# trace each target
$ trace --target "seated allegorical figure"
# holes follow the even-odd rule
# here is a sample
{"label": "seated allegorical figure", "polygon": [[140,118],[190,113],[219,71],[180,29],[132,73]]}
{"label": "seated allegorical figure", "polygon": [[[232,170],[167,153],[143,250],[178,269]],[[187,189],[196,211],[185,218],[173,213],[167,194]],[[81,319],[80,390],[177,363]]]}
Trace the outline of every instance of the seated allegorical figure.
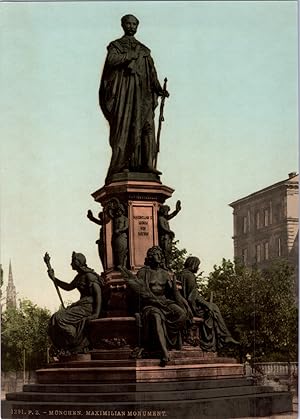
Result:
{"label": "seated allegorical figure", "polygon": [[204,322],[200,324],[199,328],[200,346],[202,350],[216,352],[227,344],[229,343],[238,344],[238,342],[233,339],[227,327],[220,311],[217,305],[207,301],[202,297],[197,288],[196,280],[196,276],[200,263],[199,258],[191,256],[186,259],[183,271],[177,274],[177,280],[182,284],[182,295],[188,302],[192,310],[194,316],[203,318]]}
{"label": "seated allegorical figure", "polygon": [[84,254],[73,252],[71,265],[73,270],[77,271],[77,274],[71,283],[64,282],[56,278],[52,268],[48,269],[48,274],[51,280],[59,287],[67,291],[77,289],[80,293],[80,299],[66,308],[62,308],[51,317],[49,325],[48,333],[55,348],[59,355],[66,355],[78,353],[83,353],[89,350],[89,342],[85,327],[88,321],[99,317],[101,309],[102,299],[101,285],[102,285],[100,276],[93,270],[87,266]]}
{"label": "seated allegorical figure", "polygon": [[163,255],[162,251],[159,247],[155,246],[147,250],[147,256],[145,260],[145,266],[138,271],[136,276],[123,267],[119,268],[123,275],[125,281],[134,294],[140,310],[142,325],[142,347],[149,351],[159,350],[161,354],[161,360],[160,365],[164,367],[169,360],[168,350],[173,349],[181,349],[182,343],[182,335],[191,319],[192,315],[187,303],[177,289],[175,275],[172,280],[169,272],[161,267],[163,263]]}

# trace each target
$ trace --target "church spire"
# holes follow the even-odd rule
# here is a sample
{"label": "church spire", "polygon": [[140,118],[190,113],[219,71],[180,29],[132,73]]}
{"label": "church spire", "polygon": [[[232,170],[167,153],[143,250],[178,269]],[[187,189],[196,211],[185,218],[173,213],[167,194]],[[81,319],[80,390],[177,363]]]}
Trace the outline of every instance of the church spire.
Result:
{"label": "church spire", "polygon": [[8,284],[6,290],[6,308],[12,307],[16,307],[16,288],[13,281],[13,277],[12,270],[11,261],[10,259],[9,265]]}
{"label": "church spire", "polygon": [[2,300],[2,294],[3,278],[3,271],[2,264],[0,264],[0,297]]}

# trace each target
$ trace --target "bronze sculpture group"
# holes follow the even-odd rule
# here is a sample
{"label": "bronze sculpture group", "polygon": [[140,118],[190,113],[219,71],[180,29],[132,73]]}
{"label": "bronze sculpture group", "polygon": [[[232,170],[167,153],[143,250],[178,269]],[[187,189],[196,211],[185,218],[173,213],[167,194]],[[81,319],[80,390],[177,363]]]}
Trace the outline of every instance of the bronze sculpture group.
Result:
{"label": "bronze sculpture group", "polygon": [[[151,353],[159,351],[160,355],[160,365],[165,366],[169,360],[169,350],[176,349],[181,349],[184,339],[192,325],[194,315],[203,319],[199,326],[200,346],[201,350],[216,352],[228,343],[238,344],[232,337],[216,304],[208,302],[202,297],[197,289],[195,275],[201,261],[196,257],[188,257],[185,263],[185,269],[176,275],[165,267],[163,250],[156,245],[148,250],[145,260],[145,265],[135,275],[124,266],[120,265],[119,269],[128,287],[133,293],[135,297],[135,310],[141,317],[142,334],[139,353],[145,351]],[[67,291],[78,289],[81,296],[79,301],[61,309],[52,316],[49,327],[49,335],[58,354],[68,354],[85,352],[90,349],[87,326],[90,320],[97,319],[101,313],[103,281],[92,269],[87,267],[84,255],[73,252],[71,267],[78,272],[73,281],[69,284],[56,278],[53,269],[48,269],[48,275],[59,287]]]}
{"label": "bronze sculpture group", "polygon": [[[201,261],[195,257],[187,257],[184,270],[176,275],[170,269],[172,258],[172,245],[175,234],[170,228],[169,221],[181,211],[181,202],[177,201],[175,210],[170,214],[170,206],[161,204],[157,212],[157,233],[159,246],[154,246],[148,249],[144,266],[134,275],[128,268],[128,237],[129,223],[126,205],[113,197],[96,219],[90,209],[87,214],[88,219],[100,226],[100,233],[97,241],[99,258],[104,267],[105,251],[103,229],[106,223],[111,222],[112,228],[111,244],[114,268],[120,272],[133,299],[132,311],[139,316],[142,329],[139,354],[159,352],[161,366],[165,366],[169,360],[169,350],[180,349],[193,323],[193,315],[202,318],[199,328],[200,346],[203,351],[217,351],[226,343],[237,343],[232,339],[217,305],[204,300],[197,289],[195,275]],[[154,111],[157,105],[158,96],[165,98],[169,96],[167,90],[160,85],[149,49],[134,38],[139,22],[133,15],[125,15],[121,21],[125,36],[110,43],[100,85],[99,94],[100,106],[110,126],[110,143],[112,155],[106,181],[112,180],[114,175],[126,172],[161,174],[156,168],[158,147],[154,127]],[[66,291],[77,289],[80,293],[79,301],[61,309],[52,316],[49,327],[49,335],[58,354],[68,354],[85,352],[91,349],[88,333],[89,321],[101,317],[103,304],[103,282],[100,276],[87,266],[84,255],[73,252],[71,267],[78,273],[70,284],[56,278],[46,253],[45,258],[49,276],[54,283],[59,294],[59,287]]]}

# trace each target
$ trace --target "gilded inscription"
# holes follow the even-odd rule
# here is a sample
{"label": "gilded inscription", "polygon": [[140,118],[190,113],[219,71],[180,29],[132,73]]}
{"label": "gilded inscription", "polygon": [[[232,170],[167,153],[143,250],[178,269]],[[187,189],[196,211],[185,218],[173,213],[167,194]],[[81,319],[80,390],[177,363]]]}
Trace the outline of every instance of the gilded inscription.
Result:
{"label": "gilded inscription", "polygon": [[[143,221],[139,220],[138,223],[138,236],[147,236],[149,235],[148,226],[149,228],[148,221]],[[147,218],[149,218],[148,216]]]}

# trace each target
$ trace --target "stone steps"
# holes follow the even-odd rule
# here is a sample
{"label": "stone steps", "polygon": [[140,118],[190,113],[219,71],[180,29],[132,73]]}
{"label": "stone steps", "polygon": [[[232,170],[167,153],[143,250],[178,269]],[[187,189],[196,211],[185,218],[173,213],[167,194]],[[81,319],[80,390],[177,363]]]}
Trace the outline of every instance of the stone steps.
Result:
{"label": "stone steps", "polygon": [[181,390],[173,391],[122,392],[102,393],[97,392],[93,393],[60,393],[56,392],[52,393],[38,392],[30,392],[12,393],[8,394],[7,400],[34,402],[48,401],[49,402],[62,402],[67,399],[69,402],[80,403],[84,402],[93,403],[113,403],[117,397],[118,402],[133,402],[170,401],[207,399],[214,398],[239,396],[269,393],[272,389],[271,387],[253,386],[244,386],[240,387],[230,387],[207,389],[185,389],[184,386]]}
{"label": "stone steps", "polygon": [[[216,353],[210,352],[204,352],[199,348],[195,348],[193,347],[188,349],[183,347],[183,350],[173,350],[169,351],[169,357],[171,361],[176,359],[180,359],[182,360],[186,358],[207,361],[212,360],[216,360],[217,363],[219,359],[224,361],[222,362],[238,363],[234,358],[222,357],[218,357]],[[90,351],[90,358],[93,360],[114,360],[114,361],[123,359],[130,360],[130,356],[132,352],[132,349],[122,348],[124,349],[113,349],[103,350],[97,349]],[[138,359],[139,361],[147,359]]]}
{"label": "stone steps", "polygon": [[[54,365],[56,369],[57,368],[81,368],[116,367],[137,367],[156,366],[160,363],[159,359],[120,359],[116,360],[96,359],[97,360],[83,361],[57,362],[51,365],[45,367],[48,368],[53,368]],[[238,363],[229,358],[218,358],[208,359],[202,358],[204,359],[197,359],[197,364],[223,364],[227,363],[234,364]],[[181,359],[177,358],[171,359],[167,366],[181,365],[195,365],[195,358],[186,358]]]}
{"label": "stone steps", "polygon": [[51,368],[41,369],[36,371],[37,377],[39,383],[83,383],[120,382],[154,382],[179,380],[192,380],[209,378],[242,377],[243,373],[243,366],[239,364],[220,363],[202,364],[174,365],[168,365],[163,368],[159,366],[157,360],[157,365],[147,366],[128,366],[86,367],[76,368],[72,367],[64,368]]}
{"label": "stone steps", "polygon": [[253,381],[245,378],[229,378],[225,379],[193,381],[178,381],[159,383],[122,383],[114,384],[116,383],[93,384],[44,384],[25,384],[23,388],[25,392],[47,392],[52,393],[56,392],[63,393],[82,393],[86,392],[93,393],[100,393],[104,392],[113,393],[125,392],[162,391],[175,391],[184,389],[187,390],[197,390],[215,388],[219,388],[249,386],[253,386]]}
{"label": "stone steps", "polygon": [[152,400],[154,401],[143,401],[139,400],[135,402],[123,401],[119,401],[117,394],[113,402],[70,402],[69,399],[60,402],[38,401],[18,401],[8,400],[2,404],[2,419],[14,418],[21,419],[33,418],[46,419],[51,418],[60,419],[68,417],[70,419],[78,419],[78,417],[104,416],[145,417],[168,417],[172,419],[181,419],[185,418],[192,419],[208,418],[215,419],[226,419],[233,418],[266,416],[270,417],[275,413],[277,414],[287,412],[291,409],[291,400],[290,393],[286,392],[275,393],[273,392],[236,395],[207,398],[166,401]]}
{"label": "stone steps", "polygon": [[64,418],[77,419],[81,416],[85,418],[92,416],[159,417],[167,416],[171,419],[192,419],[209,418],[227,419],[232,418],[266,416],[290,411],[292,407],[292,397],[290,392],[274,392],[271,387],[257,386],[243,375],[243,366],[230,358],[217,358],[215,354],[204,353],[194,348],[187,350],[170,352],[171,361],[166,367],[159,367],[159,359],[128,359],[129,349],[122,348],[109,350],[96,350],[88,354],[51,364],[47,367],[36,371],[38,384],[24,385],[23,392],[6,394],[7,399],[2,404],[2,419],[60,419]]}

